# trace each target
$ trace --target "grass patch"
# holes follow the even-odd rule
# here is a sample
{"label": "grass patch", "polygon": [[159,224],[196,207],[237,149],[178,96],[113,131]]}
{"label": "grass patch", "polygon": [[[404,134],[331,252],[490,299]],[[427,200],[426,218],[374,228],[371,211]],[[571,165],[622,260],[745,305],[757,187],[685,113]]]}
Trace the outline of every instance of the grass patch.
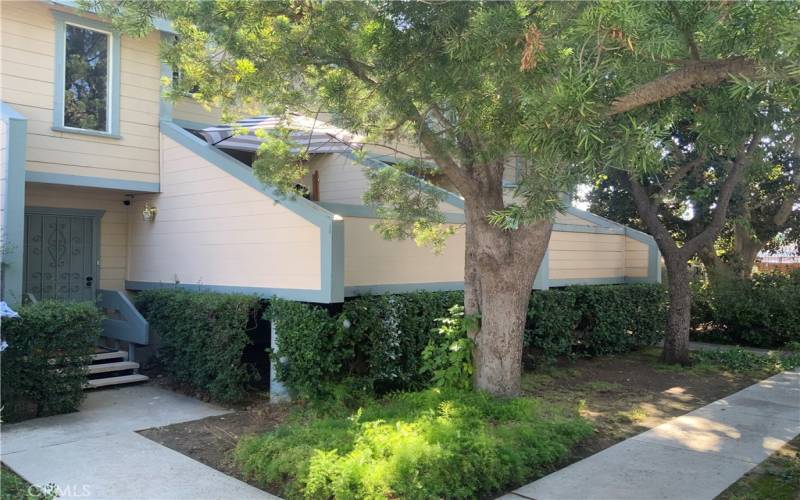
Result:
{"label": "grass patch", "polygon": [[717,498],[721,500],[759,500],[763,499],[778,500],[795,500],[800,497],[800,438],[796,438],[731,486]]}
{"label": "grass patch", "polygon": [[632,423],[641,422],[647,418],[647,413],[642,407],[636,407],[630,410],[617,412],[617,415],[626,421]]}
{"label": "grass patch", "polygon": [[30,484],[11,470],[3,466],[0,470],[0,497],[3,500],[51,500],[57,497],[54,486],[48,487],[43,490]]}
{"label": "grass patch", "polygon": [[593,392],[608,392],[617,391],[621,389],[621,385],[617,383],[608,382],[604,381],[593,381],[584,385],[589,390]]}
{"label": "grass patch", "polygon": [[418,392],[394,394],[382,400],[370,402],[356,412],[340,411],[323,415],[309,411],[296,415],[294,420],[269,433],[243,439],[236,450],[236,457],[246,475],[271,490],[289,498],[474,498],[496,493],[547,472],[567,457],[575,444],[592,433],[592,428],[586,421],[558,406],[547,405],[534,398],[498,399],[478,392],[432,389]]}

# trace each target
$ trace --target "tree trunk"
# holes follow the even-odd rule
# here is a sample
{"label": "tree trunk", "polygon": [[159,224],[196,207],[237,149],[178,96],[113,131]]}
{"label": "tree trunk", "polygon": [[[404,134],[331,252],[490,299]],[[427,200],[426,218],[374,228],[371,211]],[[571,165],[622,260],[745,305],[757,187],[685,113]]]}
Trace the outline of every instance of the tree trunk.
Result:
{"label": "tree trunk", "polygon": [[480,328],[469,333],[474,342],[473,359],[475,369],[473,386],[499,396],[513,396],[519,394],[522,364],[523,336],[530,296],[534,279],[546,251],[553,225],[548,220],[524,226],[512,231],[505,231],[489,224],[486,218],[489,211],[478,203],[465,201],[467,247],[465,257],[465,314],[480,316]]}
{"label": "tree trunk", "polygon": [[664,253],[667,271],[669,299],[669,305],[662,360],[670,364],[689,364],[690,360],[689,353],[689,342],[691,318],[691,296],[689,268],[686,259],[680,255],[675,255]]}
{"label": "tree trunk", "polygon": [[755,260],[763,245],[752,232],[737,225],[734,229],[734,245],[735,253],[734,257],[735,269],[740,277],[746,279],[750,279],[752,275],[752,269],[755,264]]}

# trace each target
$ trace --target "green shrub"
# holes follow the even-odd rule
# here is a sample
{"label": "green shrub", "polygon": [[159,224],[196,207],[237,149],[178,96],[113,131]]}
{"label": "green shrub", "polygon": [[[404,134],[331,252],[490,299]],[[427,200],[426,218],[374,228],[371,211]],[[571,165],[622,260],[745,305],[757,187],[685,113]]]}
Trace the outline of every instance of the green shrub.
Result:
{"label": "green shrub", "polygon": [[430,384],[430,376],[421,372],[423,350],[428,344],[437,325],[436,319],[447,317],[452,306],[463,303],[463,292],[431,292],[422,291],[406,294],[371,296],[362,296],[346,302],[341,315],[342,321],[347,320],[351,325],[347,333],[354,346],[354,372],[365,376],[376,392],[381,393],[395,390],[424,388]]}
{"label": "green shrub", "polygon": [[69,303],[49,300],[22,306],[18,310],[19,318],[7,318],[2,321],[2,339],[9,345],[1,354],[3,421],[12,421],[47,415],[76,411],[84,397],[83,387],[88,379],[87,368],[101,332],[101,314],[93,303]]}
{"label": "green shrub", "polygon": [[548,361],[558,356],[579,354],[591,356],[624,352],[655,343],[663,337],[666,308],[666,292],[660,284],[632,284],[628,285],[577,286],[533,292],[526,331],[526,349],[534,361]]}
{"label": "green shrub", "polygon": [[569,291],[560,291],[553,290],[534,292],[531,297],[525,338],[526,350],[528,354],[528,361],[539,362],[547,362],[561,356],[572,356],[576,339],[574,332],[582,316],[580,309],[575,305],[576,294]]}
{"label": "green shrub", "polygon": [[258,373],[252,365],[241,361],[246,346],[253,344],[248,332],[255,327],[262,310],[260,299],[254,296],[206,292],[194,292],[178,289],[157,289],[138,293],[136,297],[136,305],[160,339],[160,344],[156,356],[162,367],[176,380],[207,392],[211,397],[224,402],[236,401],[244,396],[249,385],[258,380]]}
{"label": "green shrub", "polygon": [[272,299],[265,314],[266,318],[273,322],[278,333],[276,347],[279,354],[273,355],[271,361],[276,371],[277,378],[303,397],[319,397],[329,389],[328,383],[340,381],[348,368],[343,365],[353,358],[353,344],[347,336],[341,322],[330,316],[324,308],[309,304],[279,299]]}
{"label": "green shrub", "polygon": [[794,342],[800,341],[800,270],[790,274],[776,273],[756,274],[749,280],[732,277],[718,279],[709,285],[705,294],[695,296],[693,305],[704,301],[709,303],[710,319],[719,334],[710,339],[698,337],[703,340],[714,340],[753,346],[775,348]]}
{"label": "green shrub", "polygon": [[432,385],[438,387],[447,387],[461,389],[469,389],[472,384],[472,376],[473,372],[472,355],[473,342],[467,335],[468,331],[477,327],[478,318],[465,317],[463,305],[456,305],[451,308],[448,317],[438,319],[439,326],[422,353],[423,361],[421,373],[429,373],[432,377]]}
{"label": "green shrub", "polygon": [[279,380],[302,396],[319,397],[331,395],[337,385],[344,384],[352,390],[374,393],[423,388],[430,384],[431,374],[422,372],[422,352],[431,340],[437,319],[447,316],[452,306],[463,302],[463,292],[418,292],[400,295],[363,296],[346,302],[341,312],[332,316],[323,307],[272,299],[267,317],[276,324],[278,333],[277,354],[273,356]]}
{"label": "green shrub", "polygon": [[720,367],[733,372],[764,371],[771,373],[777,373],[795,368],[800,367],[800,353],[784,354],[783,355],[774,353],[764,354],[751,352],[740,349],[701,351],[692,353],[692,360],[695,364]]}
{"label": "green shrub", "polygon": [[480,392],[434,389],[411,393],[395,393],[384,400],[372,402],[352,415],[314,416],[297,419],[267,434],[242,439],[236,450],[236,458],[245,474],[287,498],[481,498],[519,484],[545,473],[565,458],[576,443],[591,433],[591,426],[580,418],[564,413],[533,398],[497,399]]}

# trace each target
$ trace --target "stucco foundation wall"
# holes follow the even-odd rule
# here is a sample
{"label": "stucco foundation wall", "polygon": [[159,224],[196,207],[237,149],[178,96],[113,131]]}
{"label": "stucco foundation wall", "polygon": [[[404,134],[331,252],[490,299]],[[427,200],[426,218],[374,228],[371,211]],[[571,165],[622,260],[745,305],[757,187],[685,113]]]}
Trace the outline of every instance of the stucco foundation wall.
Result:
{"label": "stucco foundation wall", "polygon": [[[320,231],[318,227],[162,134],[162,166],[161,195],[136,195],[130,217],[130,246],[127,278],[132,281],[202,285],[320,290],[321,284]],[[159,210],[153,223],[143,221],[141,213],[146,201]]]}
{"label": "stucco foundation wall", "polygon": [[99,287],[104,289],[123,290],[127,264],[128,218],[130,208],[124,205],[125,193],[120,191],[30,183],[26,185],[25,206],[83,209],[105,210],[100,222],[100,276]]}
{"label": "stucco foundation wall", "polygon": [[55,21],[51,7],[45,2],[4,1],[0,10],[0,97],[28,119],[27,170],[31,171],[157,183],[159,179],[158,164],[158,137],[160,86],[159,35],[155,33],[136,39],[123,36],[121,40],[120,69],[120,139],[53,131],[53,110],[56,55],[55,50]]}
{"label": "stucco foundation wall", "polygon": [[460,228],[455,235],[449,238],[442,254],[436,255],[429,247],[418,247],[413,240],[389,241],[384,239],[369,227],[377,222],[375,219],[345,217],[344,221],[345,227],[345,271],[344,280],[345,286],[454,282],[463,281],[464,271],[464,231]]}
{"label": "stucco foundation wall", "polygon": [[589,279],[623,277],[625,273],[625,239],[624,235],[553,231],[549,247],[549,276],[550,280],[559,279]]}

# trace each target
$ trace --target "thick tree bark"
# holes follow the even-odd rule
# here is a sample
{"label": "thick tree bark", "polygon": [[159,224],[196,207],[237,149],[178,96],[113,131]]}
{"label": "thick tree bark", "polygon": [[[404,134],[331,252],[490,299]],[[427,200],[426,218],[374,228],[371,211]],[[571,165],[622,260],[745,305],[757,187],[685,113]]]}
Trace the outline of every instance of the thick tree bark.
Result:
{"label": "thick tree bark", "polygon": [[[542,261],[549,242],[552,225],[548,220],[524,226],[512,231],[505,231],[488,223],[487,216],[495,207],[486,204],[485,200],[497,200],[496,195],[483,198],[465,200],[466,229],[465,292],[465,314],[480,316],[480,329],[469,333],[474,342],[473,358],[475,370],[474,385],[477,389],[485,390],[495,395],[512,396],[520,392],[524,327],[534,278]],[[494,186],[481,185],[482,190],[495,190]],[[502,198],[501,184],[497,183],[497,191]]]}
{"label": "thick tree bark", "polygon": [[666,262],[668,283],[669,305],[664,344],[662,352],[662,361],[671,364],[689,364],[690,360],[689,351],[689,342],[691,319],[691,296],[689,268],[686,260],[680,252],[669,251],[663,255]]}
{"label": "thick tree bark", "polygon": [[758,67],[754,61],[740,57],[727,59],[713,60],[691,60],[684,63],[676,70],[640,86],[627,94],[619,97],[613,101],[607,112],[608,117],[622,113],[678,95],[691,90],[715,86],[736,76],[753,78],[758,75]]}

